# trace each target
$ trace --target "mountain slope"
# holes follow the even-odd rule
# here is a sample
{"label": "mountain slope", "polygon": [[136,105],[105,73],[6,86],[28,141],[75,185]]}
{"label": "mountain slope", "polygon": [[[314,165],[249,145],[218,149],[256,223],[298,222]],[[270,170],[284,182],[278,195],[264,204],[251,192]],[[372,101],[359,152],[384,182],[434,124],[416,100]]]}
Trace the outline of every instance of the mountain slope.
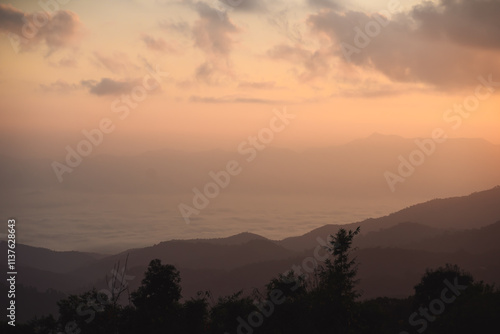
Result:
{"label": "mountain slope", "polygon": [[371,218],[360,222],[343,225],[326,225],[311,231],[301,236],[286,238],[279,242],[280,245],[290,250],[301,251],[316,245],[318,237],[324,240],[330,235],[336,233],[339,228],[354,229],[359,225],[361,228],[361,233],[365,234],[369,232],[391,227],[403,222],[419,223],[437,229],[457,229],[476,228],[490,225],[499,220],[500,220],[500,185],[488,190],[474,193],[467,196],[455,197],[443,199],[437,199],[415,205],[383,217],[377,218]]}
{"label": "mountain slope", "polygon": [[[107,256],[102,254],[73,251],[55,251],[39,247],[34,247],[22,244],[16,244],[16,256],[19,262],[24,266],[46,271],[57,273],[66,273],[94,262]],[[0,244],[0,250],[3,254],[7,254],[7,242],[2,241]],[[7,257],[0,257],[0,265],[7,265]]]}
{"label": "mountain slope", "polygon": [[252,263],[260,262],[268,260],[283,259],[293,256],[293,252],[282,247],[266,239],[257,239],[241,244],[219,244],[211,242],[197,241],[180,241],[178,240],[163,242],[155,246],[131,250],[112,256],[107,257],[92,264],[75,270],[72,274],[85,277],[88,279],[97,279],[108,273],[119,260],[123,266],[125,258],[128,256],[128,267],[131,268],[135,266],[146,266],[153,259],[158,258],[164,263],[169,263],[179,267],[194,269],[229,270]]}

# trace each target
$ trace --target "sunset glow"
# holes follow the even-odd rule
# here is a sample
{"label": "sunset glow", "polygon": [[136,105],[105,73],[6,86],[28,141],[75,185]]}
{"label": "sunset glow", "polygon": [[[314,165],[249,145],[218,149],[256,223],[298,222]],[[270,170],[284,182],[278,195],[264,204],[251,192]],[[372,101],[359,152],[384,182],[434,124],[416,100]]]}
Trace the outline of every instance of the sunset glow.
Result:
{"label": "sunset glow", "polygon": [[[500,81],[498,39],[484,35],[475,39],[461,31],[460,20],[469,22],[478,33],[496,27],[496,17],[476,18],[465,3],[401,5],[398,1],[343,6],[342,2],[329,6],[327,1],[296,1],[292,2],[234,1],[234,6],[216,1],[124,1],[89,2],[69,1],[65,4],[53,1],[1,3],[2,30],[0,80],[2,149],[18,157],[39,154],[60,160],[66,146],[77,140],[81,130],[96,126],[103,117],[111,117],[116,123],[117,129],[96,152],[137,152],[164,147],[194,150],[219,148],[230,149],[267,120],[273,108],[285,106],[301,118],[292,128],[272,145],[299,150],[306,148],[339,144],[377,132],[412,137],[427,137],[435,126],[450,127],[443,119],[443,113],[474,92],[479,76],[491,75],[494,82]],[[450,137],[479,137],[499,145],[499,96],[494,94],[482,103],[458,130],[448,132]],[[120,95],[128,94],[155,67],[166,73],[159,88],[149,93],[123,122],[119,121],[111,106]],[[438,34],[429,31],[434,21],[447,19],[447,12],[459,14],[446,20]],[[357,49],[347,60],[344,49],[347,45]],[[368,38],[366,48],[356,47],[356,41],[364,42],[363,38]],[[42,26],[47,15],[41,4],[50,12],[51,20]],[[55,37],[58,28],[65,32],[63,36]],[[23,17],[33,24],[25,27]],[[411,47],[404,44],[411,39]]]}

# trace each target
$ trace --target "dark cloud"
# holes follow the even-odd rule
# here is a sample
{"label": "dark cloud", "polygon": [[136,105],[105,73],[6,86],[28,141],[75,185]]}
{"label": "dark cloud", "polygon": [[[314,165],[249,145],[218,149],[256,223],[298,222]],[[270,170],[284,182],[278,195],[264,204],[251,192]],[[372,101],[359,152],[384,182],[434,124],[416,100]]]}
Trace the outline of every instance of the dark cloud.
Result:
{"label": "dark cloud", "polygon": [[430,2],[426,2],[413,8],[411,15],[416,21],[420,23],[419,30],[424,33],[430,38],[446,39],[452,42],[469,46],[488,48],[500,48],[500,1],[484,0],[443,0],[439,5]]}
{"label": "dark cloud", "polygon": [[329,38],[332,43],[329,55],[335,55],[358,66],[377,70],[394,81],[407,82],[420,82],[447,89],[453,89],[476,84],[476,78],[480,75],[492,74],[496,78],[500,77],[500,60],[498,47],[500,43],[499,21],[493,20],[494,14],[500,18],[500,2],[480,0],[472,1],[444,0],[439,4],[427,2],[412,9],[409,13],[396,15],[390,19],[376,14],[370,15],[360,12],[350,11],[343,13],[332,10],[322,11],[309,17],[307,21],[314,32]]}
{"label": "dark cloud", "polygon": [[21,11],[15,8],[11,4],[4,5],[6,4],[0,4],[0,28],[1,30],[18,34],[21,34],[21,29],[24,23],[22,18],[25,18],[25,14]]}
{"label": "dark cloud", "polygon": [[60,10],[53,13],[49,16],[46,12],[42,11],[34,13],[25,13],[15,8],[10,5],[0,4],[0,30],[13,35],[9,35],[12,40],[16,37],[17,46],[23,51],[31,50],[44,41],[51,51],[71,45],[77,40],[81,33],[82,25],[77,14],[73,12],[65,10]]}
{"label": "dark cloud", "polygon": [[137,80],[123,81],[118,81],[108,78],[103,78],[98,82],[94,80],[85,80],[81,82],[82,86],[87,87],[90,93],[100,96],[105,95],[117,95],[130,92],[134,86],[138,84]]}

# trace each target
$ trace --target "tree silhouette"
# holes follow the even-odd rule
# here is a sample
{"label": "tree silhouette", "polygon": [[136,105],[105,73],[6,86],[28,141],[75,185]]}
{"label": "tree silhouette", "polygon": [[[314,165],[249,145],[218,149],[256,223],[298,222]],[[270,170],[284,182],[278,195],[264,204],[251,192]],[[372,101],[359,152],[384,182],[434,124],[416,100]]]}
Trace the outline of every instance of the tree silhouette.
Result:
{"label": "tree silhouette", "polygon": [[208,299],[210,296],[210,292],[198,292],[197,297],[187,301],[184,303],[183,307],[186,327],[185,328],[185,333],[191,334],[195,334],[204,333],[206,329],[208,320],[208,306],[209,308]]}
{"label": "tree silhouette", "polygon": [[415,292],[414,299],[414,307],[427,306],[432,300],[441,298],[442,289],[448,288],[446,281],[453,285],[456,281],[461,286],[470,286],[473,282],[473,276],[461,269],[456,265],[446,264],[445,267],[440,267],[434,270],[427,269],[420,282],[414,288]]}
{"label": "tree silhouette", "polygon": [[42,334],[69,333],[91,334],[110,333],[130,334],[141,333],[155,334],[165,333],[212,334],[235,333],[255,334],[350,333],[362,334],[381,333],[475,333],[500,333],[500,326],[497,317],[500,306],[500,291],[493,286],[479,282],[474,282],[473,277],[454,264],[427,271],[415,287],[415,294],[404,299],[381,297],[372,300],[358,301],[360,294],[356,288],[357,263],[351,252],[354,237],[360,232],[358,227],[355,231],[341,229],[330,238],[328,249],[332,256],[315,272],[314,285],[303,275],[298,275],[292,271],[279,275],[268,283],[264,294],[255,290],[252,296],[244,296],[242,290],[226,297],[220,297],[209,305],[210,293],[199,292],[197,297],[181,302],[180,273],[173,265],[164,265],[157,259],[151,261],[139,288],[131,296],[133,304],[123,307],[118,302],[119,293],[123,292],[125,287],[123,279],[111,282],[117,294],[99,292],[95,289],[79,295],[71,295],[59,301],[59,317],[56,321],[52,316],[36,318],[26,324],[20,324],[13,328],[4,321],[0,321],[0,333]]}
{"label": "tree silhouette", "polygon": [[62,331],[71,331],[85,333],[113,333],[112,325],[109,321],[108,317],[112,307],[106,294],[99,292],[94,288],[90,291],[77,295],[71,295],[58,302],[59,310],[59,317],[58,322]]}
{"label": "tree silhouette", "polygon": [[234,332],[241,327],[248,326],[248,324],[244,324],[246,315],[247,315],[256,310],[256,309],[251,298],[242,296],[244,290],[240,290],[232,295],[218,298],[217,303],[210,309],[210,319],[211,319],[208,332],[215,334],[230,332]]}
{"label": "tree silhouette", "polygon": [[266,310],[271,314],[263,326],[264,333],[276,333],[287,333],[291,334],[308,332],[310,326],[309,317],[312,305],[307,287],[307,282],[304,275],[297,275],[294,271],[290,271],[285,274],[279,274],[277,278],[273,278],[266,286],[266,295],[258,301],[262,305],[261,309]]}
{"label": "tree silhouette", "polygon": [[137,326],[136,330],[139,330],[152,333],[163,333],[166,331],[170,333],[176,333],[181,331],[181,305],[178,303],[181,297],[180,276],[179,272],[173,265],[162,265],[160,259],[154,259],[150,263],[139,288],[131,294],[132,301],[136,308],[136,314],[137,318],[133,322]]}
{"label": "tree silhouette", "polygon": [[319,331],[333,327],[338,333],[347,333],[352,332],[352,323],[355,317],[356,299],[361,295],[356,289],[357,279],[356,281],[357,269],[356,258],[351,256],[351,250],[353,239],[360,231],[359,227],[354,231],[350,230],[348,231],[342,228],[334,235],[331,235],[329,243],[328,250],[332,255],[333,259],[327,259],[324,266],[320,268],[318,272],[319,280],[318,287],[314,291],[317,310],[315,313],[318,318],[317,322]]}
{"label": "tree silhouette", "polygon": [[131,296],[133,304],[139,309],[146,309],[150,311],[157,310],[163,311],[181,299],[180,274],[174,266],[170,265],[162,265],[160,259],[153,259],[150,263],[140,286],[137,291],[133,292]]}
{"label": "tree silhouette", "polygon": [[[500,326],[496,320],[500,305],[500,292],[493,287],[482,282],[474,282],[472,275],[461,269],[456,265],[445,264],[447,265],[434,270],[427,270],[423,276],[420,283],[415,286],[414,305],[416,319],[420,326],[417,330],[426,330],[429,334],[446,332],[461,333],[471,333],[500,332]],[[418,318],[416,314],[423,314],[424,312],[428,314],[428,321],[424,322],[424,317]]]}

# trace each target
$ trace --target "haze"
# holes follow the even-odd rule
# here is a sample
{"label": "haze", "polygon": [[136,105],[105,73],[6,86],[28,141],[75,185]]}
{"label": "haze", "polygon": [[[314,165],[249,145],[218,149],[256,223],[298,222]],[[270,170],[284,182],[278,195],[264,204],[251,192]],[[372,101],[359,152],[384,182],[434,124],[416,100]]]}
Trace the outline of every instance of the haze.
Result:
{"label": "haze", "polygon": [[[500,3],[496,1],[339,1],[318,0],[284,1],[245,0],[236,3],[204,0],[71,1],[67,2],[0,1],[0,143],[2,192],[1,217],[14,216],[25,223],[25,234],[19,234],[28,244],[64,249],[111,251],[177,238],[214,237],[249,231],[274,239],[299,234],[328,223],[347,223],[385,214],[434,197],[465,195],[500,184],[500,95]],[[193,206],[193,188],[201,189],[212,180],[209,173],[226,170],[229,161],[238,161],[240,170],[223,190],[186,225],[178,206],[182,203]],[[391,187],[386,171],[398,175],[399,155],[408,160],[414,150],[421,150],[425,161]],[[71,167],[68,163],[68,150],[84,151]],[[426,140],[428,152],[416,144],[414,139]],[[149,231],[141,236],[134,223]],[[251,161],[249,150],[252,146],[257,155]]]}

